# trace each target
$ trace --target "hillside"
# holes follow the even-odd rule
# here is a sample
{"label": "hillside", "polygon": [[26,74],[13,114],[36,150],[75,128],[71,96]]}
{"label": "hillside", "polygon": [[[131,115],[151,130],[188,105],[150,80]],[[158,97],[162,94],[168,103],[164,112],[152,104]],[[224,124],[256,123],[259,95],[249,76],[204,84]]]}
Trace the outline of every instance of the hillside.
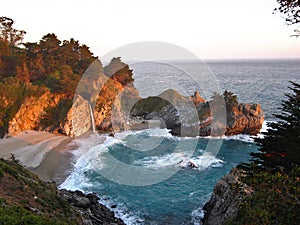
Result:
{"label": "hillside", "polygon": [[71,192],[64,190],[59,191],[54,183],[46,183],[38,179],[38,177],[24,168],[13,159],[6,161],[0,158],[0,224],[10,225],[11,224],[55,224],[59,225],[68,224],[125,224],[119,219],[115,218],[113,213],[104,206],[99,204],[96,196],[91,194],[85,195],[79,191]]}

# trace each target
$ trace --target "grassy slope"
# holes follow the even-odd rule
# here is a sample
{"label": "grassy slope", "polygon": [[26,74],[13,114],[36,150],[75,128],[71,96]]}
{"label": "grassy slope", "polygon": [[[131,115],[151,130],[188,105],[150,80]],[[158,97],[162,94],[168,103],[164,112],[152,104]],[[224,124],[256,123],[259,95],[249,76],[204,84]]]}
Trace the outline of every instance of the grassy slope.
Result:
{"label": "grassy slope", "polygon": [[0,224],[10,225],[11,224],[80,224],[81,222],[80,216],[73,210],[70,204],[62,200],[58,193],[56,186],[53,184],[48,184],[39,180],[37,177],[17,163],[12,161],[5,161],[0,158]]}

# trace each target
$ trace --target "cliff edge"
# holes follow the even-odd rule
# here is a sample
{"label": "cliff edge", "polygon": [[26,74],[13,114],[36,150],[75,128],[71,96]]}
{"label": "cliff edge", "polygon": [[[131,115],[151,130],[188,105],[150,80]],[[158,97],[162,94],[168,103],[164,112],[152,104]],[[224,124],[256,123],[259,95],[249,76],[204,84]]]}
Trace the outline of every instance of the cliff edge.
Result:
{"label": "cliff edge", "polygon": [[216,184],[214,188],[213,193],[209,201],[205,204],[204,209],[205,213],[204,217],[202,221],[204,225],[219,225],[224,224],[237,216],[240,204],[241,204],[243,199],[253,193],[253,190],[247,185],[241,182],[240,178],[242,174],[240,170],[235,168],[230,171],[230,173],[226,175],[220,180]]}

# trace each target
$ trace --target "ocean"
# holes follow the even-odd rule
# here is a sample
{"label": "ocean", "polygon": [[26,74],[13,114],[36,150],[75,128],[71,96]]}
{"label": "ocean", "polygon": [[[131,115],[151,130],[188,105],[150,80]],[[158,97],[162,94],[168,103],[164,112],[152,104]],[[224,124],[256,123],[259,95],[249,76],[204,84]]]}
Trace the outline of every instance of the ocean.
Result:
{"label": "ocean", "polygon": [[[202,207],[209,199],[216,182],[238,164],[242,162],[247,162],[250,158],[249,153],[257,151],[257,147],[251,136],[239,135],[231,137],[209,138],[195,138],[173,137],[167,129],[153,129],[116,133],[114,137],[105,136],[105,142],[99,145],[99,140],[104,138],[93,132],[87,139],[76,140],[79,147],[75,154],[77,159],[73,173],[59,187],[74,190],[78,189],[87,192],[95,192],[100,198],[100,202],[106,205],[115,212],[117,216],[123,219],[126,224],[176,225],[183,224],[200,224],[203,213]],[[196,63],[187,61],[183,62],[165,63],[147,62],[130,65],[134,72],[135,85],[140,92],[141,96],[157,95],[167,89],[172,88],[186,95],[191,95],[197,89],[204,98],[209,99],[214,92],[232,91],[237,95],[240,102],[260,103],[265,113],[265,121],[272,121],[276,120],[273,114],[278,113],[281,101],[285,99],[284,94],[288,93],[289,81],[300,82],[300,60],[214,60],[200,65]],[[189,167],[190,163],[195,165],[194,169]],[[263,131],[268,127],[264,122]]]}

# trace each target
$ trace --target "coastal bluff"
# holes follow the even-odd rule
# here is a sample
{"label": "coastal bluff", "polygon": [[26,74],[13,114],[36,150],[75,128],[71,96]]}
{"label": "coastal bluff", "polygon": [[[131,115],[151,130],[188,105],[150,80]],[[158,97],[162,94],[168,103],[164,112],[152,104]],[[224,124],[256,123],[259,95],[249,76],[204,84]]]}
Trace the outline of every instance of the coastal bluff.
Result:
{"label": "coastal bluff", "polygon": [[106,80],[100,92],[95,96],[87,98],[84,93],[77,94],[71,99],[62,94],[51,93],[48,91],[39,97],[34,97],[30,96],[25,99],[16,113],[9,123],[8,130],[8,135],[16,135],[21,132],[27,130],[31,130],[46,131],[54,133],[60,133],[72,137],[81,135],[92,129],[101,132],[118,132],[130,129],[147,129],[152,121],[158,121],[160,125],[155,125],[155,127],[166,128],[170,129],[173,135],[182,136],[228,136],[242,134],[255,135],[259,133],[264,121],[264,114],[259,104],[240,103],[231,105],[227,103],[220,104],[212,100],[208,101],[202,98],[197,91],[191,96],[182,96],[174,90],[168,90],[156,97],[149,97],[143,100],[139,95],[138,90],[131,84],[124,85],[114,78],[108,78],[104,75],[98,79]]}
{"label": "coastal bluff", "polygon": [[210,100],[205,100],[197,90],[190,96],[185,96],[172,89],[168,89],[159,95],[146,98],[141,98],[138,91],[134,86],[133,71],[119,58],[115,58],[104,68],[99,60],[94,62],[87,70],[78,83],[75,93],[71,94],[52,90],[46,87],[39,87],[32,84],[22,85],[18,82],[11,82],[17,87],[22,87],[25,94],[20,99],[16,96],[9,101],[8,95],[3,97],[3,122],[0,126],[1,135],[14,136],[23,131],[29,130],[44,131],[66,135],[70,137],[77,137],[89,131],[96,131],[106,133],[111,133],[137,129],[144,129],[153,128],[149,126],[155,121],[154,127],[170,129],[172,134],[178,136],[228,136],[240,134],[256,135],[260,132],[264,119],[264,114],[259,104],[251,103],[238,103],[236,95],[226,90],[223,95],[215,93]]}
{"label": "coastal bluff", "polygon": [[203,220],[202,218],[203,225],[220,225],[228,223],[238,215],[239,208],[244,198],[252,194],[253,192],[252,188],[242,182],[240,178],[241,178],[242,174],[240,170],[234,167],[232,170],[217,182],[214,188],[212,195],[209,201],[204,205],[203,209],[205,212]]}
{"label": "coastal bluff", "polygon": [[99,79],[105,80],[106,82],[98,95],[92,100],[88,98],[83,94],[76,94],[71,98],[63,94],[47,92],[38,97],[28,96],[30,97],[25,98],[18,110],[8,124],[8,135],[14,136],[23,131],[29,130],[46,131],[53,133],[58,133],[73,137],[79,136],[91,130],[93,126],[100,132],[110,132],[112,129],[116,132],[124,130],[126,125],[126,121],[125,116],[122,111],[123,110],[120,99],[123,98],[130,102],[139,98],[138,92],[133,85],[123,85],[115,79],[109,79],[102,74]]}
{"label": "coastal bluff", "polygon": [[99,198],[95,195],[91,193],[85,194],[80,191],[57,190],[55,183],[47,183],[41,180],[35,175],[27,169],[22,166],[18,161],[13,158],[9,160],[0,159],[0,196],[1,200],[0,209],[1,224],[78,224],[82,225],[101,224],[107,224],[126,225],[123,221],[115,216],[114,212],[105,206],[99,203]]}

